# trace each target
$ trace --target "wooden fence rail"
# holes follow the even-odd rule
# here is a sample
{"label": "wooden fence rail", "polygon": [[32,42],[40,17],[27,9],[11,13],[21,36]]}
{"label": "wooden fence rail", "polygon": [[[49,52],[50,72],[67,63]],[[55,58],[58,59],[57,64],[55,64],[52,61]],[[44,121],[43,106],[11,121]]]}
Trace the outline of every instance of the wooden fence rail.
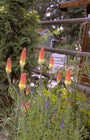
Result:
{"label": "wooden fence rail", "polygon": [[[45,51],[56,53],[70,55],[77,55],[77,52],[79,56],[90,57],[90,53],[86,52],[80,52],[69,50],[58,49],[54,48],[44,47]],[[90,87],[88,87],[84,85],[78,84],[80,85],[76,84],[75,84],[72,82],[72,86],[74,84],[75,87],[77,87],[78,90],[88,94],[90,94]],[[43,76],[48,78],[49,80],[50,78],[50,74],[48,73],[42,73]],[[40,74],[40,71],[38,69],[34,69],[33,72],[37,74]],[[56,81],[56,77],[51,77],[53,78],[51,79]],[[64,84],[64,80],[62,79],[61,78],[61,83]],[[40,50],[42,47],[38,46],[37,48]]]}
{"label": "wooden fence rail", "polygon": [[69,1],[65,1],[60,3],[59,5],[60,9],[64,8],[68,8],[72,7],[85,5],[90,4],[90,0],[71,0]]}
{"label": "wooden fence rail", "polygon": [[62,25],[67,24],[80,24],[86,22],[86,23],[89,22],[90,24],[90,18],[86,18],[88,17],[84,18],[79,18],[65,19],[60,20],[52,21],[54,20],[48,21],[44,21],[38,22],[42,25],[48,25],[46,26],[53,25],[60,25],[64,24]]}
{"label": "wooden fence rail", "polygon": [[[45,51],[48,51],[49,52],[61,54],[72,55],[77,56],[75,55],[86,57],[90,57],[90,53],[88,52],[75,51],[64,49],[60,49],[54,48],[44,47]],[[40,46],[36,47],[40,50],[42,47]]]}

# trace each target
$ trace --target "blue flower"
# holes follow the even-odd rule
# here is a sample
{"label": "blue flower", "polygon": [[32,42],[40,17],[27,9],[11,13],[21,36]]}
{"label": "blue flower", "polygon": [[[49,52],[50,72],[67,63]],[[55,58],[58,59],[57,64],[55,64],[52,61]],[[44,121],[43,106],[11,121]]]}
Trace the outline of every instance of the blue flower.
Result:
{"label": "blue flower", "polygon": [[46,109],[50,108],[49,107],[49,97],[48,95],[46,105]]}
{"label": "blue flower", "polygon": [[25,122],[24,131],[26,131],[26,120]]}
{"label": "blue flower", "polygon": [[25,108],[25,102],[23,97],[23,100],[21,104],[22,109],[24,106]]}
{"label": "blue flower", "polygon": [[46,105],[46,109],[48,109],[49,108],[49,104],[47,100]]}
{"label": "blue flower", "polygon": [[62,119],[60,129],[62,130],[64,127],[63,117]]}
{"label": "blue flower", "polygon": [[30,108],[32,108],[32,99],[31,97]]}

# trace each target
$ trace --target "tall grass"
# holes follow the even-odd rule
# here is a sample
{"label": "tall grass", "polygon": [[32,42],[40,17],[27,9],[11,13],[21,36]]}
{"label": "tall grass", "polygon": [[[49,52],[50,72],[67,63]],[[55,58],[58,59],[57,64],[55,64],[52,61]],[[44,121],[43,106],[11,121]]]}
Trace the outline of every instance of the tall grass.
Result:
{"label": "tall grass", "polygon": [[[1,122],[0,124],[1,128],[1,137],[5,137],[8,140],[61,140],[82,140],[89,139],[89,126],[90,128],[89,122],[90,112],[86,106],[85,108],[85,105],[90,106],[87,104],[87,100],[84,94],[78,92],[77,88],[72,87],[71,74],[70,76],[71,71],[68,72],[70,72],[67,78],[66,79],[67,71],[66,72],[64,79],[65,77],[65,87],[64,85],[62,89],[62,86],[60,82],[61,78],[57,76],[57,84],[52,90],[51,86],[47,89],[42,78],[42,71],[44,60],[43,63],[39,63],[41,69],[40,84],[35,83],[37,85],[33,87],[33,91],[29,86],[28,94],[26,94],[26,87],[27,82],[26,81],[26,77],[21,78],[20,79],[20,81],[16,82],[16,84],[14,80],[15,85],[10,82],[10,72],[8,75],[8,80],[10,85],[9,87],[9,91],[10,95],[14,101],[13,102],[13,106],[12,104],[9,108],[5,108],[5,110],[3,110],[3,116],[2,113],[0,114]],[[24,65],[23,67],[23,72],[21,73],[21,77],[24,71]],[[42,57],[38,60],[41,62],[40,60],[45,58]],[[52,83],[52,76],[50,79]],[[27,75],[27,79],[29,78]],[[24,75],[25,77],[25,72]]]}

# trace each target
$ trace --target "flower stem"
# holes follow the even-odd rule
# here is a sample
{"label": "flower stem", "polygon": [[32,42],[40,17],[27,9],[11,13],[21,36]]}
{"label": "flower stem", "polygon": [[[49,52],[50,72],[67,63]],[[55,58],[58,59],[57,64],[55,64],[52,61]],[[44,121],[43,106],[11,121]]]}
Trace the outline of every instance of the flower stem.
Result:
{"label": "flower stem", "polygon": [[43,88],[42,75],[42,65],[40,65],[40,86],[42,94],[42,96],[43,108],[45,108],[45,95],[43,89]]}

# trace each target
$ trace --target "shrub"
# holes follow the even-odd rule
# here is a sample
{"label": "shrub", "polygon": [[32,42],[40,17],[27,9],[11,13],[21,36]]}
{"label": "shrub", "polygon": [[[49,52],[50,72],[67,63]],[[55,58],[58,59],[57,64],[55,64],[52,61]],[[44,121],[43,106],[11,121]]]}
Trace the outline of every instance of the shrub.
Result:
{"label": "shrub", "polygon": [[34,53],[35,47],[37,45],[38,41],[38,36],[35,30],[38,24],[38,20],[39,20],[37,13],[32,8],[35,3],[35,1],[27,0],[1,0],[0,3],[0,63],[1,61],[0,70],[0,74],[1,72],[0,79],[1,79],[0,82],[1,87],[0,87],[2,94],[8,94],[8,92],[6,92],[8,87],[8,82],[5,75],[5,66],[7,58],[11,57],[13,65],[12,70],[11,79],[18,79],[20,74],[19,65],[20,54],[23,48],[26,47],[27,51],[27,56],[28,58],[26,62],[25,69],[27,72],[28,70],[29,77],[34,66],[35,68],[36,64]]}

